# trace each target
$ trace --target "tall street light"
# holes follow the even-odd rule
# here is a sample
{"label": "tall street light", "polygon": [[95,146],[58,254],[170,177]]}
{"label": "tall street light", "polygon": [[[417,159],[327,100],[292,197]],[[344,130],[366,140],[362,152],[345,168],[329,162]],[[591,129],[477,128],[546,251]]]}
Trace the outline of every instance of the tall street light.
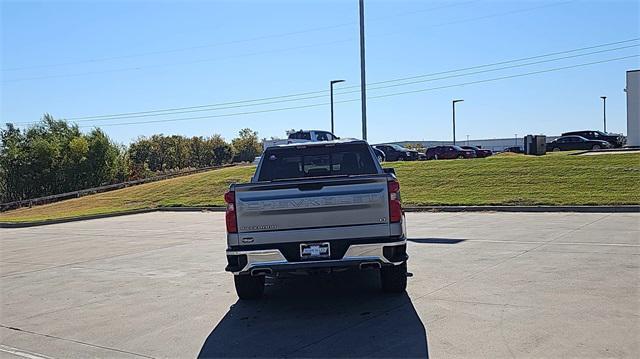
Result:
{"label": "tall street light", "polygon": [[331,133],[335,135],[334,128],[334,107],[333,90],[333,86],[334,84],[343,82],[346,80],[331,80],[330,83],[330,98],[331,118]]}
{"label": "tall street light", "polygon": [[365,45],[364,22],[364,0],[359,0],[359,14],[360,36],[360,59],[361,81],[361,105],[362,127],[362,139],[367,140],[366,108],[366,85],[365,62]]}
{"label": "tall street light", "polygon": [[455,120],[455,107],[456,103],[465,101],[461,99],[457,99],[452,101],[452,106],[453,112],[452,110],[453,124],[453,145],[456,145],[456,137]]}
{"label": "tall street light", "polygon": [[606,96],[602,96],[600,97],[603,101],[603,116],[604,126],[604,130],[605,134],[607,132],[606,127]]}

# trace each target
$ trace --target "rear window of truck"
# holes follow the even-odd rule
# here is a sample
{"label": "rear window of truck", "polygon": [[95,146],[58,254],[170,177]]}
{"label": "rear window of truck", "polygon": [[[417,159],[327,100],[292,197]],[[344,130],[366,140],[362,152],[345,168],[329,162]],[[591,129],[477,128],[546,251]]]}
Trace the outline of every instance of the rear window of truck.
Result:
{"label": "rear window of truck", "polygon": [[283,179],[345,175],[354,175],[377,174],[377,169],[367,144],[339,144],[341,145],[323,146],[293,147],[269,149],[265,152],[258,179],[260,181],[269,181]]}

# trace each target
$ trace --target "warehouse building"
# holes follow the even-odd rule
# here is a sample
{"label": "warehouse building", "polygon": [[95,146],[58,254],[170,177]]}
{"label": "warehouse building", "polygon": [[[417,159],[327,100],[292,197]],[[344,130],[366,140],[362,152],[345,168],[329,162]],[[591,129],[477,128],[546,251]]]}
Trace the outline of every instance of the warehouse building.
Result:
{"label": "warehouse building", "polygon": [[[517,146],[524,150],[524,137],[513,137],[511,138],[481,139],[457,140],[456,145],[462,146],[466,146],[466,145],[479,147],[485,149],[489,149],[496,152],[505,150],[505,149]],[[420,144],[425,148],[446,145],[452,145],[453,141],[403,141],[394,143],[404,146],[411,144]],[[550,142],[559,136],[547,136],[546,141]]]}
{"label": "warehouse building", "polygon": [[627,146],[634,147],[640,147],[640,70],[632,70],[626,72],[626,89],[625,89],[627,100]]}

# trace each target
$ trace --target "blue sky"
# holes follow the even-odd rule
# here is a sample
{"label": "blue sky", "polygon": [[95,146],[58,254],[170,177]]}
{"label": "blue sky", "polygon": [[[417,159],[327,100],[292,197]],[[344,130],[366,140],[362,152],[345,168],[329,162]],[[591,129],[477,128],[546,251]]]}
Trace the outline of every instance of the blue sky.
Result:
{"label": "blue sky", "polygon": [[[330,79],[346,79],[335,90],[359,85],[358,11],[357,0],[309,1],[228,1],[110,1],[106,2],[2,1],[2,75],[0,117],[1,122],[33,122],[47,111],[59,119],[204,105],[326,90]],[[452,85],[607,60],[638,54],[638,41],[567,54],[575,55],[604,50],[612,51],[465,76],[470,71],[418,78],[432,81],[368,91],[369,142],[412,140],[445,140],[451,138],[451,99],[461,98],[466,101],[457,106],[457,139],[507,137],[529,133],[558,134],[562,131],[602,127],[602,106],[600,96],[607,95],[608,131],[625,132],[625,70],[640,68],[638,57],[540,74],[374,99],[374,96]],[[370,1],[366,2],[367,79],[369,83],[452,70],[638,38],[640,34],[638,1]],[[119,123],[221,115],[328,103],[328,93],[318,93],[324,97],[256,106],[231,108],[147,117],[78,122],[88,131],[93,125],[102,127],[117,142],[128,143],[138,136],[158,133],[192,135],[221,134],[229,140],[243,127],[258,130],[260,137],[281,136],[290,128],[329,129],[329,105],[322,105],[292,110],[170,122],[112,126]],[[356,100],[335,105],[336,134],[343,137],[361,137],[360,104]],[[358,99],[358,93],[336,95],[336,101]],[[565,55],[507,64],[512,65],[561,57]]]}

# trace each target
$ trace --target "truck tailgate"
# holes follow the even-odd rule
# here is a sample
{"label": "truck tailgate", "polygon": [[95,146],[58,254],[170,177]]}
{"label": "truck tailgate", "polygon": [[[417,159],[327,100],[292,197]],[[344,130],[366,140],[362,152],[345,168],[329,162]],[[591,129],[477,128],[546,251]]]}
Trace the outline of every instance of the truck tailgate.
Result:
{"label": "truck tailgate", "polygon": [[[320,178],[291,182],[276,182],[239,185],[235,187],[237,218],[240,238],[251,238],[252,244],[267,243],[277,240],[282,241],[295,241],[308,240],[308,237],[297,237],[295,233],[307,232],[309,234],[325,228],[327,236],[330,232],[343,238],[353,238],[389,236],[389,216],[387,182],[387,175],[379,175],[358,176],[343,178]],[[337,227],[343,230],[336,231]]]}

